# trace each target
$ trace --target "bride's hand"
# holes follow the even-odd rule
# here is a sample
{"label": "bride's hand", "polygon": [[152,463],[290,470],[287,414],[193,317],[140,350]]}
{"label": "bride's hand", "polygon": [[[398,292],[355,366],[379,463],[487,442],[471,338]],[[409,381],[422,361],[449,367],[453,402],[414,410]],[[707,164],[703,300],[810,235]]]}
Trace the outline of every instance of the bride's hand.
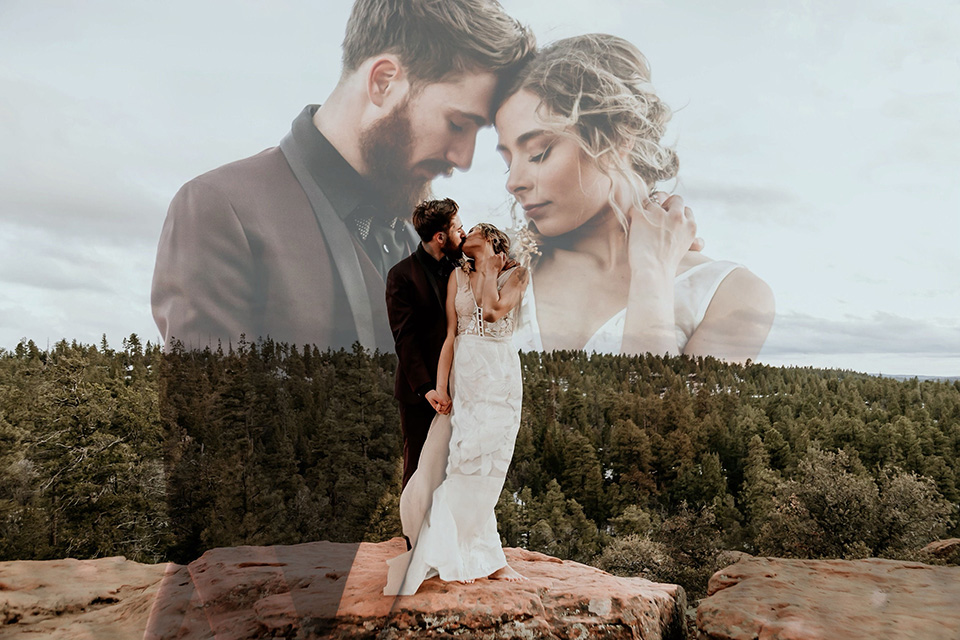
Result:
{"label": "bride's hand", "polygon": [[696,224],[691,210],[685,206],[682,198],[676,195],[670,196],[661,205],[657,201],[661,193],[655,193],[652,198],[647,200],[641,209],[634,207],[629,209],[628,257],[633,274],[646,273],[656,273],[672,279],[675,275],[680,262],[687,252],[702,246],[702,241],[696,240]]}
{"label": "bride's hand", "polygon": [[494,254],[480,258],[477,267],[478,271],[485,275],[497,277],[504,266],[506,262],[506,253],[501,253],[499,254]]}
{"label": "bride's hand", "polygon": [[440,403],[441,407],[439,413],[445,414],[449,414],[452,408],[452,400],[448,393],[444,391],[437,391],[440,396]]}
{"label": "bride's hand", "polygon": [[449,413],[452,404],[452,400],[447,393],[436,389],[430,391],[425,395],[425,399],[429,402],[436,412],[440,414],[445,414]]}

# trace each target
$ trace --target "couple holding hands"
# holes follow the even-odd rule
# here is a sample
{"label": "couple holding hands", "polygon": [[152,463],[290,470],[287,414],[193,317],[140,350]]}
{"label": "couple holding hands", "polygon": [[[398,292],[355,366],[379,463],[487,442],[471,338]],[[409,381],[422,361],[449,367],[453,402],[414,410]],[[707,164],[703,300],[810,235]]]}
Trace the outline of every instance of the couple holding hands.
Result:
{"label": "couple holding hands", "polygon": [[[522,579],[506,566],[493,514],[519,428],[522,388],[517,350],[581,349],[598,352],[709,355],[737,362],[756,357],[772,324],[775,304],[768,285],[739,264],[704,257],[691,213],[680,198],[656,192],[656,184],[676,177],[677,155],[660,142],[671,113],[651,88],[648,61],[633,44],[613,35],[594,34],[567,38],[535,51],[534,38],[493,0],[356,0],[346,27],[341,78],[324,104],[305,107],[280,145],[192,179],[174,196],[161,235],[152,289],[152,310],[165,344],[196,348],[261,336],[293,344],[396,349],[400,363],[396,391],[405,435],[402,516],[412,550],[391,562],[388,593],[413,593],[427,576],[466,581],[482,577]],[[471,167],[478,129],[493,123],[508,173],[506,186],[525,217],[514,239],[522,255],[510,259],[510,238],[491,225],[479,224],[464,234],[455,203],[427,199],[433,178]],[[415,234],[406,218],[416,205]],[[466,256],[462,267],[446,256]]]}
{"label": "couple holding hands", "polygon": [[512,455],[521,415],[522,381],[517,350],[582,349],[601,352],[706,355],[741,361],[757,356],[773,321],[773,299],[767,284],[739,265],[703,257],[692,214],[680,197],[654,192],[656,182],[676,177],[677,156],[659,143],[670,112],[650,88],[647,61],[633,45],[615,36],[593,34],[561,40],[536,53],[498,94],[494,121],[499,138],[497,147],[508,166],[507,188],[525,212],[526,224],[520,232],[520,263],[509,255],[510,238],[491,224],[480,223],[464,235],[456,204],[451,199],[426,201],[418,205],[412,220],[422,242],[414,254],[393,268],[387,280],[387,305],[399,360],[397,387],[404,433],[404,487],[400,503],[401,521],[412,549],[390,561],[385,595],[411,595],[431,576],[468,583],[480,578],[524,580],[505,562],[494,513]]}

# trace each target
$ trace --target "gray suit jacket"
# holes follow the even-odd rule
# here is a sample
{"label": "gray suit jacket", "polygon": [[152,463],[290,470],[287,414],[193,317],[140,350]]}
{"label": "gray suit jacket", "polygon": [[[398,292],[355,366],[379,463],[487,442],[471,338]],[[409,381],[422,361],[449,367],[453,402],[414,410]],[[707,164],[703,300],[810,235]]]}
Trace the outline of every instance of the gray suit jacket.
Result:
{"label": "gray suit jacket", "polygon": [[[358,337],[343,287],[311,205],[278,146],[202,175],[183,186],[171,203],[161,235],[152,287],[152,312],[168,349],[172,340],[179,340],[189,349],[237,342],[242,333],[249,342],[265,336],[277,341],[348,348]],[[373,313],[374,330],[378,345],[392,344],[385,306],[383,279],[357,242],[353,239]]]}

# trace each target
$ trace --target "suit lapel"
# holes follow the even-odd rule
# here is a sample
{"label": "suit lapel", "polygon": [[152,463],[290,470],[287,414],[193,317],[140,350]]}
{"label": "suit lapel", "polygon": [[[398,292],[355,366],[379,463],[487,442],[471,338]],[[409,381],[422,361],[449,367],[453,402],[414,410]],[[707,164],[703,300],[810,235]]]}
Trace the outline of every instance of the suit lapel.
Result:
{"label": "suit lapel", "polygon": [[319,225],[331,254],[336,269],[344,286],[348,304],[352,313],[360,343],[368,348],[387,347],[377,343],[371,304],[355,244],[345,225],[337,216],[331,204],[311,176],[298,146],[292,135],[288,134],[280,143],[280,148],[295,177],[303,189],[318,221]]}

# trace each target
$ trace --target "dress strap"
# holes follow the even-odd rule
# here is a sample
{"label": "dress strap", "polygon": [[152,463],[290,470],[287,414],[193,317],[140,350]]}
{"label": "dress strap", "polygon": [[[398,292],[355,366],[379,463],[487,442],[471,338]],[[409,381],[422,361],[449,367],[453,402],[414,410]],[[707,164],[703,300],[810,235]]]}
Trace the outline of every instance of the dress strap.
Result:
{"label": "dress strap", "polygon": [[502,272],[498,277],[498,291],[501,290],[504,285],[512,272],[520,266],[516,265]]}
{"label": "dress strap", "polygon": [[463,288],[465,280],[469,284],[469,279],[464,272],[462,268],[455,268],[456,276],[456,280],[458,288]]}

